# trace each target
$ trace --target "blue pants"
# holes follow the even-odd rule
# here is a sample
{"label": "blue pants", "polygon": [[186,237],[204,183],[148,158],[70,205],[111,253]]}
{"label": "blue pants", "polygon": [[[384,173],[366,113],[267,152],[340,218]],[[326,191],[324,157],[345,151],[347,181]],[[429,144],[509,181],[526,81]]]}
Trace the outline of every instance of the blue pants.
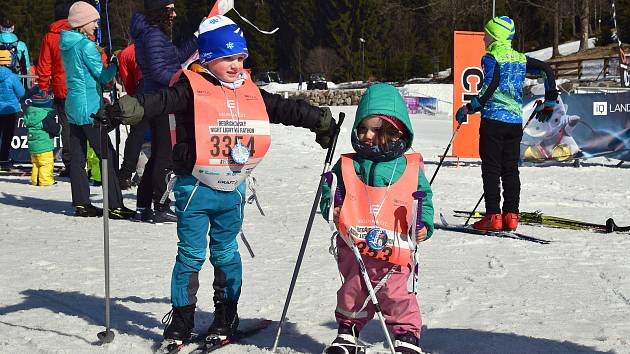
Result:
{"label": "blue pants", "polygon": [[198,274],[205,260],[209,237],[210,261],[214,268],[214,274],[215,278],[213,284],[215,300],[234,301],[240,297],[242,282],[242,265],[236,238],[241,228],[243,220],[245,182],[241,184],[237,189],[231,192],[218,191],[200,182],[192,176],[178,176],[177,182],[174,188],[176,210],[177,216],[178,252],[172,275],[171,286],[171,301],[173,306],[180,307],[197,303],[196,293],[199,287]]}

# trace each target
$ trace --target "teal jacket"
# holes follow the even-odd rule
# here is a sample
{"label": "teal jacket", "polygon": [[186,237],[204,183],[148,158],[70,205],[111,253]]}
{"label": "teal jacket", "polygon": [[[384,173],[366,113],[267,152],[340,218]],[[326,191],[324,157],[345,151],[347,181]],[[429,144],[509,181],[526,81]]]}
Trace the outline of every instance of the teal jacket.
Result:
{"label": "teal jacket", "polygon": [[4,43],[9,44],[17,42],[17,50],[18,60],[21,60],[22,57],[24,57],[25,66],[24,71],[26,74],[30,74],[30,59],[28,49],[25,43],[19,40],[17,36],[13,33],[0,33],[0,42]]}
{"label": "teal jacket", "polygon": [[[362,120],[373,114],[382,114],[395,117],[405,124],[408,137],[407,150],[411,147],[414,135],[413,130],[403,98],[395,88],[386,84],[374,84],[366,90],[359,104],[353,126],[355,132]],[[392,184],[396,182],[402,175],[406,167],[406,158],[402,155],[388,161],[377,162],[354,155],[354,168],[357,175],[363,182],[371,186],[380,187],[386,187],[389,183],[393,174]],[[432,201],[432,191],[424,172],[420,170],[418,176],[418,182],[416,190],[422,191],[427,194],[422,203],[422,220],[428,231],[428,238],[433,234],[434,226],[434,209]],[[322,187],[322,197],[320,203],[320,209],[324,218],[328,218],[329,210],[331,202],[330,197],[330,186],[325,182]],[[336,174],[338,184],[343,185],[340,160],[334,166],[332,170]]]}
{"label": "teal jacket", "polygon": [[[24,123],[28,131],[28,147],[30,154],[38,154],[53,151],[54,147],[54,138],[51,138],[49,132],[45,131],[43,121],[53,109],[28,106],[24,117]],[[59,130],[57,136],[61,130],[61,125],[59,125]]]}
{"label": "teal jacket", "polygon": [[93,124],[93,119],[89,116],[98,111],[102,103],[102,92],[101,85],[105,85],[114,78],[117,68],[114,64],[104,69],[101,55],[97,49],[95,43],[82,34],[75,30],[69,31],[62,30],[60,37],[60,47],[63,65],[66,73],[67,95],[65,103],[66,114],[69,122],[76,125],[82,125]]}

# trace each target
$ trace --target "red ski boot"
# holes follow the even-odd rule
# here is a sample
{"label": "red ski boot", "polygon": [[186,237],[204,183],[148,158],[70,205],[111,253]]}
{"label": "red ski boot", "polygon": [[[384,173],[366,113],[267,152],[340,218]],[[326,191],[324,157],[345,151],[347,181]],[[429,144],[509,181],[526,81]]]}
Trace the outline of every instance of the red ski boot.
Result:
{"label": "red ski boot", "polygon": [[508,231],[515,231],[517,228],[519,219],[519,215],[518,213],[514,213],[508,212],[510,213],[503,213],[502,216],[503,226],[503,230]]}
{"label": "red ski boot", "polygon": [[497,213],[498,214],[487,214],[480,220],[474,223],[471,227],[477,230],[490,231],[499,231],[503,230],[503,224],[502,215]]}

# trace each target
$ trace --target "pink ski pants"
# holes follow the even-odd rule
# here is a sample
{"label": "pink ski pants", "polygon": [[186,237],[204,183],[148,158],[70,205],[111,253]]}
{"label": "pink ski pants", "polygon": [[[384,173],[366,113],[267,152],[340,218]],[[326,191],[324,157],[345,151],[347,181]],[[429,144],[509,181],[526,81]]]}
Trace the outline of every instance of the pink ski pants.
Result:
{"label": "pink ski pants", "polygon": [[[420,310],[416,295],[408,290],[408,279],[411,274],[413,265],[411,259],[406,267],[395,266],[395,270],[389,279],[376,294],[377,299],[379,303],[386,323],[389,329],[395,336],[410,332],[419,338],[422,322]],[[365,301],[369,295],[353,252],[343,240],[337,237],[338,267],[345,280],[337,293],[337,307],[335,313],[337,324],[347,326],[353,326],[359,331],[375,316],[375,309],[370,299],[367,306],[361,310]],[[376,287],[379,282],[389,271],[393,264],[370,257],[364,255],[363,259],[369,277],[372,282],[372,286]]]}

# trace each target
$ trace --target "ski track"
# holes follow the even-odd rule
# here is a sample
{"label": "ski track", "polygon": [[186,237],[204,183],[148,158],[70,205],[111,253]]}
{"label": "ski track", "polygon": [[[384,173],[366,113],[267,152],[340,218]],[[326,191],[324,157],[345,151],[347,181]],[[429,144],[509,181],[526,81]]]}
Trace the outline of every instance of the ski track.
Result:
{"label": "ski track", "polygon": [[[421,344],[426,352],[437,353],[630,353],[630,265],[627,261],[630,234],[605,234],[521,225],[519,232],[554,241],[550,245],[442,231],[420,247],[421,270],[419,296],[425,328]],[[102,219],[82,219],[71,217],[69,180],[47,188],[30,187],[28,177],[0,176],[0,238],[4,252],[0,261],[0,353],[152,353],[164,330],[160,320],[169,309],[170,275],[176,252],[176,225],[151,225],[120,221],[110,221],[112,325],[117,335],[113,343],[98,347],[96,335],[104,325]],[[222,349],[221,353],[267,353],[272,345],[326,154],[315,143],[312,133],[293,127],[272,126],[273,144],[268,155],[255,172],[259,199],[267,216],[261,216],[254,205],[247,205],[244,231],[257,257],[252,259],[243,248],[244,283],[239,312],[243,326],[263,317],[277,322],[259,334]],[[589,161],[586,167],[554,166],[521,168],[522,189],[521,202],[522,211],[541,210],[547,214],[601,223],[612,216],[620,226],[630,224],[629,168],[611,168],[616,162],[601,158]],[[331,231],[317,213],[280,342],[279,353],[319,353],[336,335],[334,318],[335,298],[340,279],[333,257],[328,253]],[[458,168],[452,159],[447,159],[433,185],[436,215],[441,211],[450,219],[453,209],[471,209],[482,193],[479,160],[464,160]],[[451,134],[451,121],[446,117],[413,116],[416,138],[414,149],[423,153],[427,178],[431,177]],[[199,299],[195,330],[203,333],[212,320],[212,270],[208,261],[200,275]],[[332,107],[335,116],[342,108],[347,114],[336,155],[351,151],[349,135],[356,107]],[[380,324],[374,319],[362,332],[362,338],[373,345],[369,353],[385,352]],[[102,204],[101,188],[91,188],[93,203]],[[127,207],[135,207],[135,190],[124,194]]]}

